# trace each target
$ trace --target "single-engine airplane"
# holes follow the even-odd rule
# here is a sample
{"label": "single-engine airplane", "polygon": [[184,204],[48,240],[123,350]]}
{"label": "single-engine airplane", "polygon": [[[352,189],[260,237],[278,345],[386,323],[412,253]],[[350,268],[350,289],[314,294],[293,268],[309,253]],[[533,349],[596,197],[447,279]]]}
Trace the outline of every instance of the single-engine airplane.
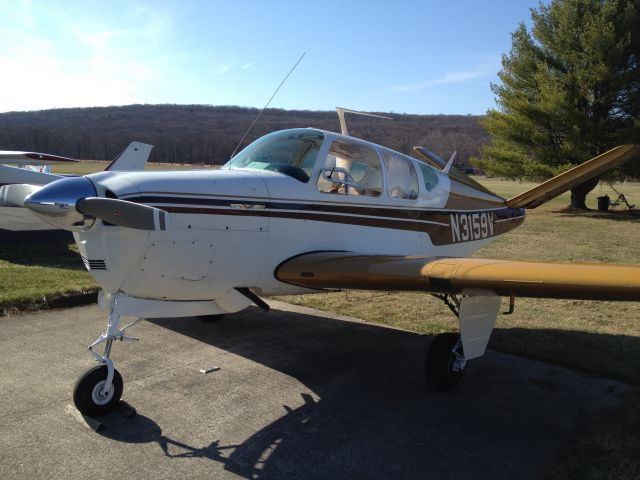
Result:
{"label": "single-engine airplane", "polygon": [[[640,300],[640,265],[565,264],[488,260],[466,257],[522,224],[526,208],[533,208],[634,155],[639,150],[633,145],[619,146],[509,200],[497,196],[424,147],[415,149],[421,160],[348,135],[341,116],[342,134],[311,128],[300,128],[273,132],[253,142],[218,170],[143,172],[106,171],[81,177],[60,179],[36,189],[19,202],[51,224],[73,232],[83,262],[101,288],[98,304],[109,311],[106,330],[88,348],[100,364],[79,377],[74,390],[74,404],[85,415],[99,415],[112,409],[122,396],[123,382],[110,357],[114,340],[134,340],[126,331],[141,318],[216,315],[237,312],[253,304],[269,309],[260,297],[311,293],[332,289],[408,290],[430,292],[446,303],[458,318],[460,334],[447,333],[436,336],[426,354],[425,373],[429,385],[440,392],[455,388],[469,360],[483,356],[504,296],[613,300]],[[136,317],[136,321],[121,328],[121,317]]]}

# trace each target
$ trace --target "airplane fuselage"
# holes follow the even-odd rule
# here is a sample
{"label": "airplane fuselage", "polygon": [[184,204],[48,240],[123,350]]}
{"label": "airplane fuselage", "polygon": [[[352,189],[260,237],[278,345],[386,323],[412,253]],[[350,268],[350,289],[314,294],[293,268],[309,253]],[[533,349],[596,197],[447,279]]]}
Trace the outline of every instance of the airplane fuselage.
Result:
{"label": "airplane fuselage", "polygon": [[[247,287],[262,295],[307,293],[311,290],[279,282],[273,275],[279,264],[296,255],[316,251],[349,251],[385,255],[416,255],[438,257],[465,257],[520,224],[524,217],[524,210],[507,208],[501,198],[456,182],[447,175],[417,160],[403,157],[414,166],[410,173],[418,181],[417,190],[404,198],[391,196],[388,165],[381,147],[349,137],[309,129],[323,136],[313,165],[306,165],[308,180],[304,182],[288,174],[261,168],[235,168],[233,163],[219,170],[155,172],[103,172],[88,176],[100,196],[152,206],[168,213],[165,229],[152,231],[118,227],[99,220],[87,231],[74,233],[85,265],[105,292],[122,292],[131,297],[160,300],[215,300],[236,287]],[[328,191],[321,179],[331,144],[337,142],[366,148],[377,154],[381,173],[373,194],[346,192]]]}

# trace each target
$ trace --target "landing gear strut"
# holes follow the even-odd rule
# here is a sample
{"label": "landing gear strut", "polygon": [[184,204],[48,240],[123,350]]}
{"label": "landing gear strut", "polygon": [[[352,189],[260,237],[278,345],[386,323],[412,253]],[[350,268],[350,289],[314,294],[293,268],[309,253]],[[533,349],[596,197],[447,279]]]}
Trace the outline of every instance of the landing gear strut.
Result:
{"label": "landing gear strut", "polygon": [[[135,341],[139,339],[132,337],[127,337],[125,333],[126,329],[137,323],[140,318],[119,330],[120,318],[117,297],[112,302],[106,331],[87,348],[101,364],[90,369],[80,376],[74,388],[73,398],[76,408],[83,414],[89,416],[98,416],[113,410],[120,400],[123,390],[123,381],[121,375],[114,367],[110,358],[111,348],[114,340],[127,341]],[[104,350],[102,356],[93,349],[104,342]]]}

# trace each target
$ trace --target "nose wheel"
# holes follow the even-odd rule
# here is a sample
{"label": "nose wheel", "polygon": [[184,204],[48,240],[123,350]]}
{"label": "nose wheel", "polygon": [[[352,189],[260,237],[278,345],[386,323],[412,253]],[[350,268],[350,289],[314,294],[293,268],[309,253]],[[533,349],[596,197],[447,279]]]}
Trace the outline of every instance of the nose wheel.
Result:
{"label": "nose wheel", "polygon": [[76,407],[82,414],[93,417],[107,413],[115,407],[121,398],[123,390],[123,381],[119,372],[114,369],[112,381],[107,385],[108,369],[107,365],[99,365],[85,372],[77,381],[73,393],[73,399]]}

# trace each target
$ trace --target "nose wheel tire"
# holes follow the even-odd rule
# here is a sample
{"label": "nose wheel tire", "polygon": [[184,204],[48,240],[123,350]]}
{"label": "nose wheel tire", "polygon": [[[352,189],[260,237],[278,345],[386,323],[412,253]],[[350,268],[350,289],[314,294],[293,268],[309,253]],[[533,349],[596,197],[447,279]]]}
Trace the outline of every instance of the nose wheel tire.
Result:
{"label": "nose wheel tire", "polygon": [[105,390],[104,386],[107,378],[108,370],[107,365],[100,365],[86,371],[78,380],[74,388],[73,397],[74,403],[77,409],[83,414],[89,416],[97,416],[108,413],[116,406],[122,396],[123,388],[123,381],[121,376],[117,370],[114,370],[114,375],[110,388]]}
{"label": "nose wheel tire", "polygon": [[438,391],[445,392],[453,390],[457,385],[461,379],[465,369],[466,363],[464,360],[461,343],[459,343],[459,335],[454,333],[445,333],[436,336],[431,343],[427,353],[425,364],[425,373],[426,379],[431,388]]}

